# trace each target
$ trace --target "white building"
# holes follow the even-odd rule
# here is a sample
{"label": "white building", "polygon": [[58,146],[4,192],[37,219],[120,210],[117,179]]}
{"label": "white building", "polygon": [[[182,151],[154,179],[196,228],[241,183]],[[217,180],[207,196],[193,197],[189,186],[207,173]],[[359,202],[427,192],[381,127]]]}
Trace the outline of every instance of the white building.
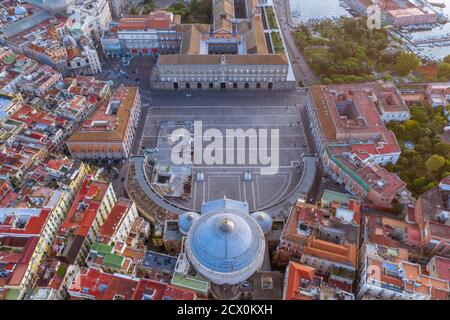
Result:
{"label": "white building", "polygon": [[449,285],[448,281],[435,278],[423,274],[420,265],[408,262],[407,250],[400,248],[389,248],[378,244],[366,243],[361,250],[359,285],[358,283],[356,296],[358,300],[448,300],[449,289]]}
{"label": "white building", "polygon": [[108,0],[109,5],[110,7],[111,15],[114,17],[119,17],[126,5],[126,0]]}
{"label": "white building", "polygon": [[100,40],[102,32],[112,20],[109,4],[107,0],[89,0],[68,6],[67,13],[69,17],[66,23],[67,30],[74,32],[81,32],[82,34],[95,40]]}

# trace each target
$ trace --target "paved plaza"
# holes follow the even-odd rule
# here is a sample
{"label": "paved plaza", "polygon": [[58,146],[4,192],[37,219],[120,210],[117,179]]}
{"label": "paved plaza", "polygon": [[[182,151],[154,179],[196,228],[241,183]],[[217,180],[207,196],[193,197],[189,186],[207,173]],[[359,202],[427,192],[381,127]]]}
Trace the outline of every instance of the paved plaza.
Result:
{"label": "paved plaza", "polygon": [[[198,211],[203,203],[216,199],[226,197],[238,200],[247,201],[252,211],[271,207],[283,201],[294,190],[301,178],[303,168],[301,158],[303,154],[309,154],[297,104],[303,103],[304,94],[292,91],[272,93],[238,93],[220,92],[210,93],[192,90],[187,97],[185,93],[172,92],[172,99],[159,98],[158,94],[152,94],[153,102],[147,113],[141,139],[140,154],[145,150],[156,148],[158,139],[164,138],[160,133],[161,124],[170,124],[187,127],[195,121],[202,121],[203,131],[212,128],[218,129],[224,135],[224,141],[228,138],[225,133],[227,129],[267,129],[269,148],[271,129],[279,129],[279,165],[278,172],[273,175],[261,175],[261,164],[248,164],[249,145],[247,140],[245,151],[246,155],[246,164],[222,164],[218,165],[194,164],[192,168],[192,188],[191,197],[187,199],[175,198],[166,199],[178,206]],[[204,177],[203,181],[196,181],[198,172],[203,172]],[[252,177],[249,181],[244,180],[244,174],[250,172]],[[158,150],[158,152],[167,152],[170,150]],[[204,142],[203,147],[210,143]]]}

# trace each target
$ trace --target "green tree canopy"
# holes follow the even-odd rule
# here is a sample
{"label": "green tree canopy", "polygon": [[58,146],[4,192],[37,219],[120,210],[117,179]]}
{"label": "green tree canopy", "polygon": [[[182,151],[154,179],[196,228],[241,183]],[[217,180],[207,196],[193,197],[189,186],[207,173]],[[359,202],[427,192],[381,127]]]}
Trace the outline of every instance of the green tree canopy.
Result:
{"label": "green tree canopy", "polygon": [[401,76],[405,76],[407,75],[418,67],[420,62],[416,55],[413,53],[401,52],[397,57],[394,69],[397,75]]}
{"label": "green tree canopy", "polygon": [[434,154],[425,162],[425,166],[429,172],[435,172],[445,165],[445,158],[439,155],[435,154]]}
{"label": "green tree canopy", "polygon": [[445,157],[449,154],[450,150],[450,145],[444,142],[438,142],[434,147],[435,152],[440,155]]}
{"label": "green tree canopy", "polygon": [[444,81],[450,80],[450,63],[443,63],[438,66],[437,75],[439,79],[441,79],[446,80]]}
{"label": "green tree canopy", "polygon": [[135,6],[133,6],[135,5],[131,6],[129,13],[131,15],[137,15],[138,13],[138,12]]}

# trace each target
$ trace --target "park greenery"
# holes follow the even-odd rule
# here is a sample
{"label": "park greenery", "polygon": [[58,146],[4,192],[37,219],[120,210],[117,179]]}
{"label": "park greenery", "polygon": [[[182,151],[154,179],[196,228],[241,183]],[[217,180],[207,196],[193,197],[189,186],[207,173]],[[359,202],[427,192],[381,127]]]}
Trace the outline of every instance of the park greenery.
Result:
{"label": "park greenery", "polygon": [[400,40],[391,37],[386,29],[368,30],[365,18],[342,18],[338,21],[326,20],[310,25],[302,25],[293,33],[294,39],[315,73],[321,77],[323,83],[327,84],[334,83],[349,83],[373,81],[378,79],[389,80],[396,76],[407,76],[419,66],[419,60],[415,55],[401,51]]}
{"label": "park greenery", "polygon": [[282,53],[284,52],[284,48],[282,40],[279,32],[273,31],[272,33],[271,31],[271,36],[272,40],[274,53]]}
{"label": "park greenery", "polygon": [[[450,175],[450,146],[442,140],[443,128],[447,125],[448,121],[444,112],[444,107],[433,108],[428,104],[424,106],[414,106],[410,108],[411,115],[411,119],[403,123],[396,122],[388,124],[388,128],[394,132],[402,149],[401,157],[395,166],[390,164],[385,167],[390,171],[398,172],[401,179],[406,182],[409,190],[416,196],[436,186],[442,178]],[[411,150],[404,147],[404,142],[411,142],[416,146]]]}
{"label": "park greenery", "polygon": [[188,4],[184,4],[183,0],[179,0],[176,2],[169,6],[166,10],[175,14],[181,16],[181,23],[202,23],[209,24],[212,13],[212,2],[209,0],[193,0]]}
{"label": "park greenery", "polygon": [[434,61],[424,64],[419,68],[418,72],[420,76],[420,81],[427,82],[443,82],[450,81],[450,54],[444,58],[442,62],[438,62]]}
{"label": "park greenery", "polygon": [[436,75],[439,81],[450,81],[450,55],[449,55],[444,58],[443,62],[438,65],[437,70],[437,75]]}
{"label": "park greenery", "polygon": [[137,9],[133,4],[130,8],[129,13],[131,15],[138,15],[138,13],[139,13]]}
{"label": "park greenery", "polygon": [[267,6],[265,7],[265,11],[267,18],[267,19],[270,29],[278,29],[278,25],[276,19],[275,14],[272,7],[271,6]]}
{"label": "park greenery", "polygon": [[142,3],[142,10],[137,8],[134,4],[130,7],[129,14],[132,15],[139,15],[140,13],[144,15],[147,15],[154,11],[156,7],[153,0],[144,0]]}
{"label": "park greenery", "polygon": [[142,14],[147,15],[154,11],[156,7],[153,1],[154,0],[144,0],[143,3],[143,7]]}

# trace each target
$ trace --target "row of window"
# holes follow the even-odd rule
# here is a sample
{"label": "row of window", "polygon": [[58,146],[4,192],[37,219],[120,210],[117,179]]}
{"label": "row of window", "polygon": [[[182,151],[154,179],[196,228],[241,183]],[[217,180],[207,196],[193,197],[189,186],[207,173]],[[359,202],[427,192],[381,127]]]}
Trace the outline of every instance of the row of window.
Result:
{"label": "row of window", "polygon": [[177,66],[179,67],[169,68],[159,67],[160,73],[163,74],[179,73],[190,74],[203,74],[207,73],[211,74],[216,73],[242,73],[240,74],[247,73],[259,74],[266,73],[264,74],[273,73],[286,73],[287,69],[272,68],[266,67],[268,68],[251,69],[247,68],[247,69],[242,68],[238,69],[237,68],[233,69],[229,69],[221,67],[219,68],[201,67],[191,68],[187,66]]}
{"label": "row of window", "polygon": [[269,81],[272,82],[282,82],[286,79],[277,77],[276,78],[268,77],[241,77],[161,77],[161,81],[165,81],[174,82],[178,81],[183,82],[183,81],[202,82],[207,82],[212,81],[219,82],[217,81],[228,82],[226,81],[254,82],[258,81],[265,82]]}

